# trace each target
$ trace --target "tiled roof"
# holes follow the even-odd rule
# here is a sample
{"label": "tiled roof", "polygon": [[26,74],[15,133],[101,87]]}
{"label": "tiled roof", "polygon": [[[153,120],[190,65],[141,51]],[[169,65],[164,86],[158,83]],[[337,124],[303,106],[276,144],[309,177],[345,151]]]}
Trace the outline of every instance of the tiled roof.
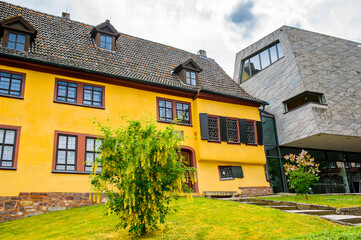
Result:
{"label": "tiled roof", "polygon": [[121,33],[116,42],[115,51],[109,51],[97,47],[90,33],[94,26],[89,25],[57,16],[50,15],[13,5],[4,2],[0,2],[0,20],[21,14],[25,20],[29,22],[38,32],[35,39],[35,43],[31,45],[29,53],[10,49],[0,46],[0,55],[9,55],[19,57],[26,60],[34,60],[52,64],[56,64],[65,67],[73,67],[87,71],[127,78],[129,81],[134,80],[146,81],[150,83],[165,85],[186,90],[197,90],[199,87],[184,85],[176,75],[172,73],[173,69],[180,64],[191,57],[203,70],[199,74],[200,89],[216,93],[235,97],[250,101],[261,102],[247,93],[235,83],[213,59],[201,57],[195,54],[172,47],[128,35]]}

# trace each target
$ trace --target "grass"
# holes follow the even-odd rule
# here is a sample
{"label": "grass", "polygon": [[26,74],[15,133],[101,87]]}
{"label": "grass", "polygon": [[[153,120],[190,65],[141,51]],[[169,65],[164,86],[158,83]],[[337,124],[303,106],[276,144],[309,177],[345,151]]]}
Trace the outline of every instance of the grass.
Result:
{"label": "grass", "polygon": [[356,227],[339,228],[321,232],[309,234],[301,236],[287,238],[287,240],[311,240],[315,239],[322,240],[342,240],[340,239],[347,240],[357,240],[361,239],[361,226],[354,226]]}
{"label": "grass", "polygon": [[[167,226],[161,226],[160,230],[148,233],[143,239],[264,239],[279,239],[311,233],[316,233],[318,230],[350,229],[313,216],[299,215],[283,212],[275,209],[218,200],[214,200],[203,198],[194,198],[192,203],[183,198],[172,203],[179,211],[170,213],[167,217]],[[9,239],[132,239],[125,230],[114,231],[116,220],[115,216],[103,216],[104,208],[99,206],[85,207],[50,213],[18,220],[7,222],[0,224],[0,238]]]}
{"label": "grass", "polygon": [[286,201],[304,203],[314,204],[328,206],[337,208],[352,207],[356,207],[361,206],[361,195],[309,195],[309,199],[307,200],[304,195],[297,195],[293,196],[289,196],[271,197],[260,197],[260,199],[274,200],[279,201]]}

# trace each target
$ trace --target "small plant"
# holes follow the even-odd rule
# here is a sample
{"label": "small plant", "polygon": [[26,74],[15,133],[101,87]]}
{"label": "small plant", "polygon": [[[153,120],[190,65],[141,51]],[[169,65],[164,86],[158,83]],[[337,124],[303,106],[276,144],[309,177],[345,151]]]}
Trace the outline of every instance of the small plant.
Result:
{"label": "small plant", "polygon": [[[91,183],[93,188],[98,194],[103,193],[107,196],[108,200],[106,206],[108,213],[117,215],[119,219],[118,227],[126,229],[131,233],[140,235],[144,235],[147,230],[156,229],[159,223],[164,223],[166,214],[170,211],[169,204],[171,200],[179,197],[179,193],[183,192],[187,187],[184,183],[187,181],[186,176],[194,176],[194,168],[185,166],[181,159],[180,148],[180,137],[173,125],[169,125],[163,130],[157,129],[156,124],[150,121],[129,120],[123,127],[115,129],[99,124],[102,133],[101,156],[94,165],[94,173],[91,177]],[[96,173],[96,167],[99,163],[102,168],[101,172]]]}
{"label": "small plant", "polygon": [[308,199],[308,194],[312,189],[312,188],[319,179],[318,173],[321,172],[317,169],[319,168],[319,164],[315,162],[314,158],[311,157],[306,150],[302,150],[300,154],[297,156],[293,154],[286,155],[284,158],[289,162],[284,165],[285,174],[289,176],[289,188],[294,189],[297,194],[305,194],[306,199]]}

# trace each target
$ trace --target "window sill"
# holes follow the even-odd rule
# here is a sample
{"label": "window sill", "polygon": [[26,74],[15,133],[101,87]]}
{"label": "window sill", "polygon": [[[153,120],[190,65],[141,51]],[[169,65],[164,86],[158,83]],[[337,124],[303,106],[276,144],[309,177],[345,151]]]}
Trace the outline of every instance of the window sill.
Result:
{"label": "window sill", "polygon": [[220,181],[234,180],[236,178],[221,178]]}
{"label": "window sill", "polygon": [[89,105],[74,103],[61,101],[57,100],[53,100],[54,103],[57,103],[64,104],[77,106],[84,107],[99,109],[103,109],[104,111],[105,107],[101,106],[103,107]]}
{"label": "window sill", "polygon": [[4,97],[13,98],[17,99],[24,100],[24,97],[20,96],[16,96],[12,95],[2,94],[0,92],[0,97]]}
{"label": "window sill", "polygon": [[247,143],[244,145],[249,146],[257,146],[259,145],[255,143],[251,144],[247,144]]}
{"label": "window sill", "polygon": [[221,141],[219,140],[208,140],[209,143],[221,143]]}
{"label": "window sill", "polygon": [[18,169],[14,167],[0,167],[0,170],[13,170],[13,171]]}
{"label": "window sill", "polygon": [[156,121],[160,123],[173,124],[182,126],[193,127],[193,125],[191,124],[177,123],[166,121],[162,120],[158,120]]}
{"label": "window sill", "polygon": [[319,107],[323,109],[327,109],[328,107],[328,105],[326,104],[322,104],[314,102],[309,102],[305,104],[304,104],[293,109],[283,113],[283,114],[287,114],[288,113],[296,110],[306,106],[309,105],[314,104],[315,107]]}
{"label": "window sill", "polygon": [[227,144],[234,145],[240,145],[242,143],[238,142],[227,142]]}
{"label": "window sill", "polygon": [[[52,173],[63,174],[77,174],[86,175],[93,174],[93,172],[89,172],[83,171],[84,172],[78,171],[73,171],[57,170],[52,170]],[[96,173],[97,175],[100,173]]]}

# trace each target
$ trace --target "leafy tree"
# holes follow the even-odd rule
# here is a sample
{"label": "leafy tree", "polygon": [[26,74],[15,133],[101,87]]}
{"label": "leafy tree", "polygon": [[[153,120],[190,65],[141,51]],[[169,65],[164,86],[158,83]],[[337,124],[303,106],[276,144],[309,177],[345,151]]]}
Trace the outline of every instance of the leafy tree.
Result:
{"label": "leafy tree", "polygon": [[[105,205],[109,214],[116,214],[119,218],[119,222],[118,227],[127,228],[130,233],[135,233],[141,235],[145,234],[147,230],[156,229],[159,223],[164,223],[165,216],[171,210],[169,206],[170,201],[179,197],[179,193],[183,192],[184,189],[191,190],[185,185],[186,179],[185,175],[192,171],[193,181],[195,168],[186,167],[181,160],[180,149],[180,137],[173,125],[169,125],[163,130],[157,129],[154,122],[148,121],[130,120],[124,127],[113,129],[102,124],[99,124],[102,133],[101,156],[94,165],[94,173],[91,177],[91,183],[94,189],[99,193],[103,193],[107,196],[108,200]],[[96,175],[96,166],[101,165],[102,169],[100,173]]]}
{"label": "leafy tree", "polygon": [[302,150],[300,154],[296,156],[292,154],[286,155],[285,159],[289,162],[284,165],[285,174],[289,176],[289,188],[294,189],[297,194],[305,194],[306,199],[309,199],[307,194],[312,188],[319,179],[318,175],[319,171],[318,168],[319,164],[315,162],[314,158],[311,157],[306,150]]}

